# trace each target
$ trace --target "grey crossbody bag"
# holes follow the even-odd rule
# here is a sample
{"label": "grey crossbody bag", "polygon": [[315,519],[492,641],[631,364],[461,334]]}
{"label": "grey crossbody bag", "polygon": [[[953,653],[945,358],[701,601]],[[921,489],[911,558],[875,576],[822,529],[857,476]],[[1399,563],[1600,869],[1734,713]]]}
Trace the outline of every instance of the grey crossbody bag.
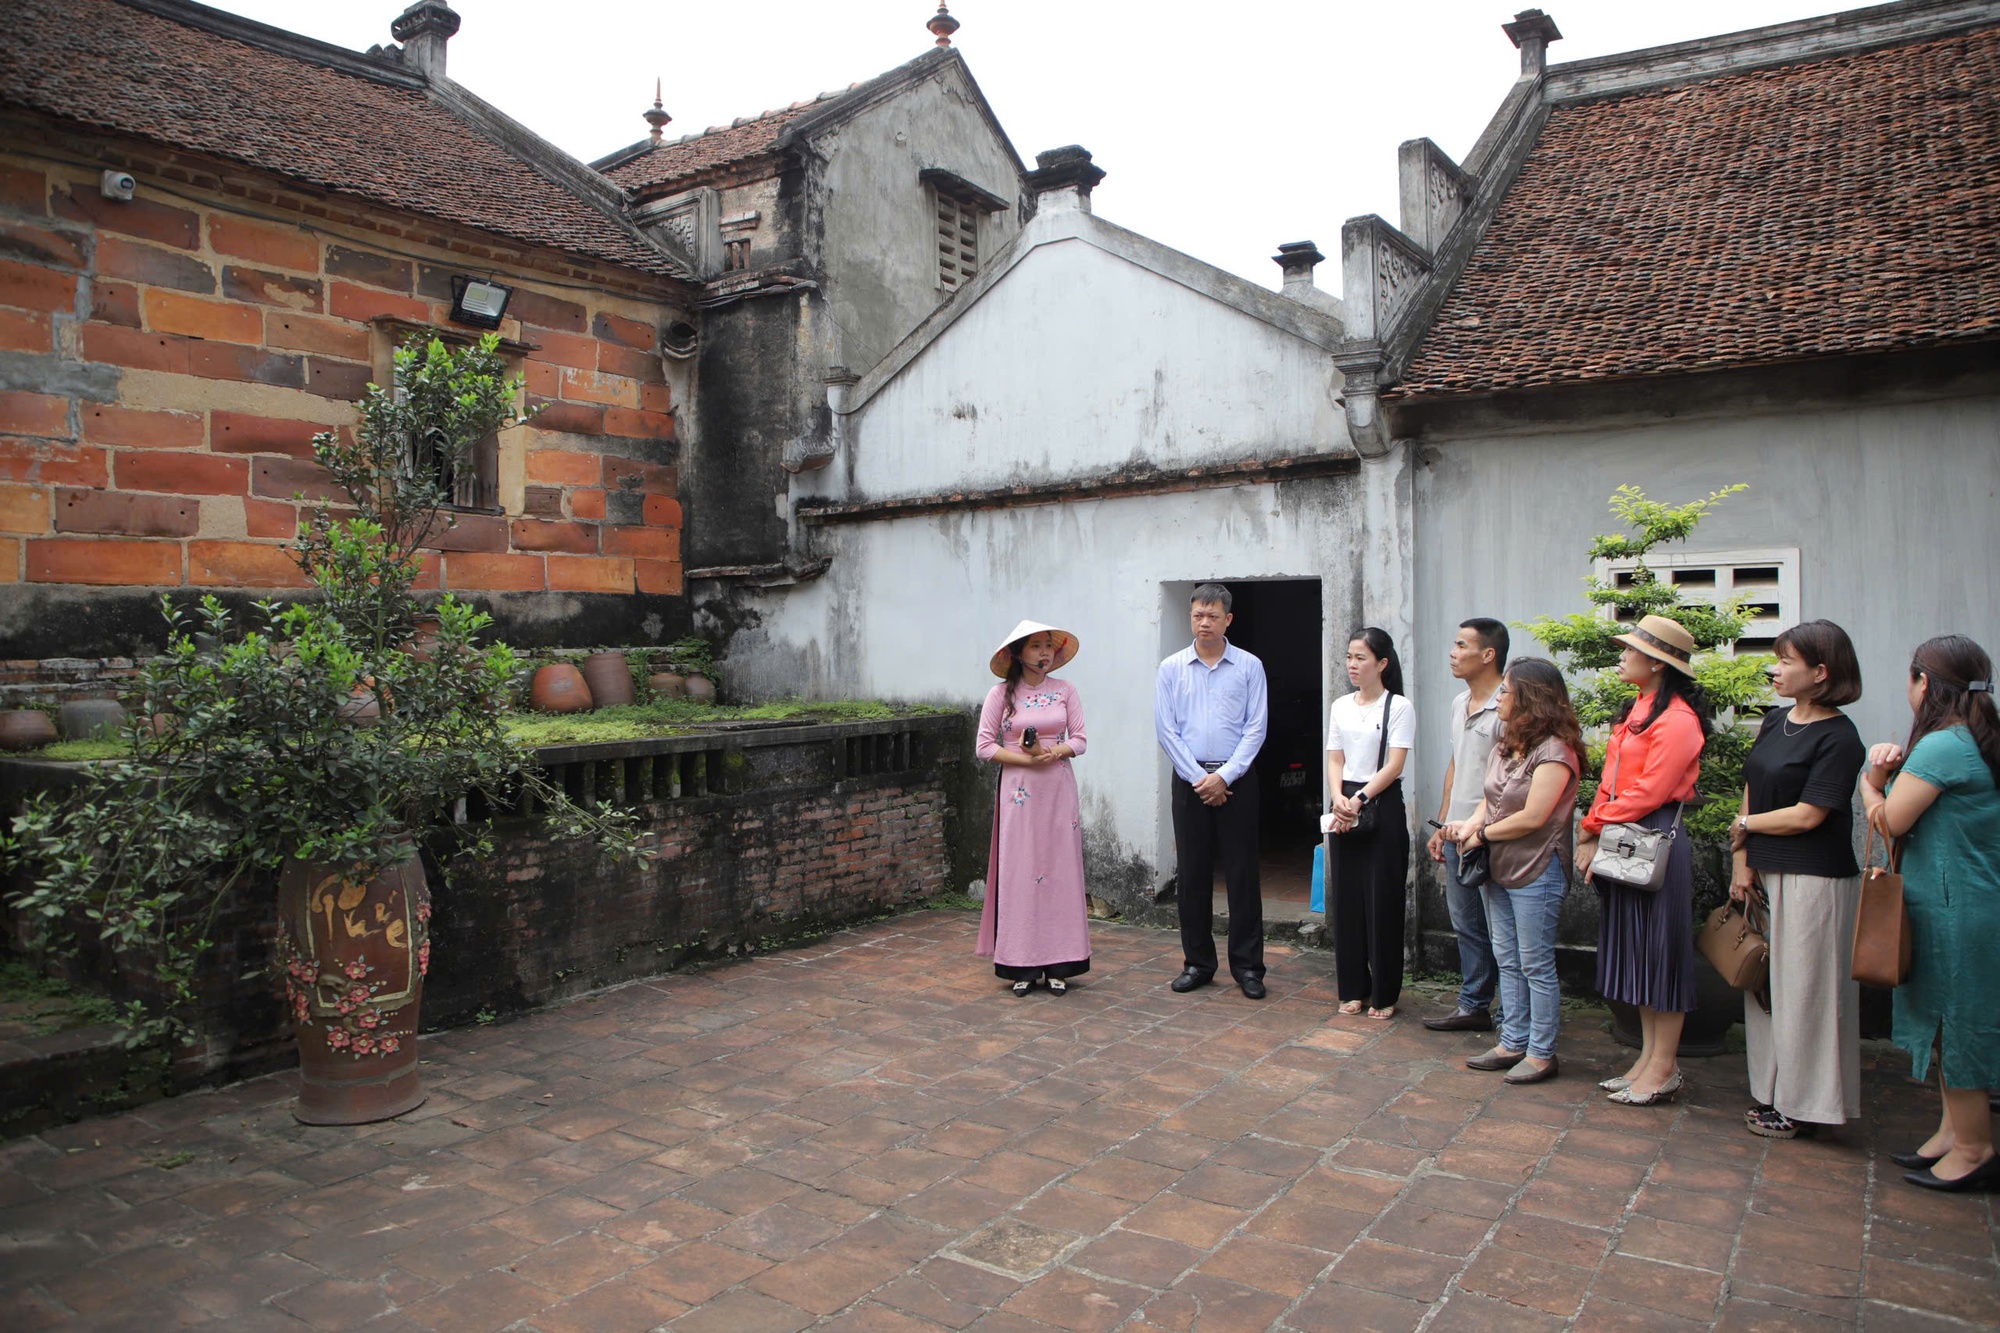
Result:
{"label": "grey crossbody bag", "polygon": [[[1677,802],[1672,824],[1664,829],[1653,829],[1634,822],[1607,823],[1602,829],[1599,843],[1588,869],[1589,877],[1636,890],[1656,892],[1663,886],[1673,846],[1682,830],[1681,817],[1685,802]],[[1616,796],[1616,787],[1607,777],[1612,796]]]}

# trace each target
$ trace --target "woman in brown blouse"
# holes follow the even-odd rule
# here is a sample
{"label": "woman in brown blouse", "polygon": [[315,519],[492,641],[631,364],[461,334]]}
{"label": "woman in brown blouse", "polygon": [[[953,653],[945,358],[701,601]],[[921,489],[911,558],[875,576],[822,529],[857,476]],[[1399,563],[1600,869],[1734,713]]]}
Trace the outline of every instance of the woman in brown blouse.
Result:
{"label": "woman in brown blouse", "polygon": [[1560,1017],[1560,992],[1555,959],[1555,933],[1564,897],[1573,874],[1571,828],[1580,769],[1581,733],[1561,672],[1547,660],[1527,657],[1510,666],[1499,689],[1502,738],[1489,759],[1482,802],[1469,817],[1447,832],[1464,854],[1483,845],[1489,848],[1489,880],[1482,891],[1499,981],[1503,1015],[1497,1043],[1489,1052],[1467,1059],[1469,1068],[1507,1071],[1507,1083],[1535,1083],[1554,1077],[1558,1071],[1555,1047]]}

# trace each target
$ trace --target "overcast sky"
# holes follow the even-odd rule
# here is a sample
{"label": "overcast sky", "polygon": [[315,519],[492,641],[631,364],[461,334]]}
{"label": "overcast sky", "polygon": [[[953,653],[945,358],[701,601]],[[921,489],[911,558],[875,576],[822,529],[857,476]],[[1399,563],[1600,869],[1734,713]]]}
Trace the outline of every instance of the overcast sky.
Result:
{"label": "overcast sky", "polygon": [[[1335,256],[1343,219],[1372,212],[1397,222],[1395,151],[1401,140],[1429,136],[1456,160],[1465,156],[1518,73],[1518,55],[1501,30],[1520,0],[1219,0],[956,0],[951,11],[964,24],[955,40],[1024,161],[1051,147],[1081,142],[1109,174],[1093,198],[1099,215],[1270,287],[1279,282],[1271,256],[1279,242],[1310,238]],[[676,137],[867,79],[927,51],[932,0],[452,0],[464,23],[448,50],[451,77],[586,161],[640,139],[657,77]],[[1852,8],[1823,0],[1544,0],[1565,36],[1550,54],[1559,63]],[[220,0],[219,7],[357,50],[391,40],[388,26],[407,0]],[[1338,288],[1337,269],[1327,267],[1321,285]]]}

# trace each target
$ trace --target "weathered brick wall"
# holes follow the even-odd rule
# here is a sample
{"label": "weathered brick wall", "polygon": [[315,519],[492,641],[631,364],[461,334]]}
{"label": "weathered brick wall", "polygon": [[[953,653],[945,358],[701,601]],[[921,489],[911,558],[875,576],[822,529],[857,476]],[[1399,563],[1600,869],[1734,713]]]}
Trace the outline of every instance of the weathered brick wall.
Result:
{"label": "weathered brick wall", "polygon": [[934,774],[863,780],[823,791],[759,800],[705,798],[648,820],[661,839],[661,860],[645,866],[603,861],[573,846],[515,833],[504,839],[492,863],[434,888],[433,967],[425,999],[426,1025],[454,1026],[483,1009],[517,1010],[612,983],[652,975],[692,961],[754,950],[924,901],[946,888],[945,798]]}
{"label": "weathered brick wall", "polygon": [[[551,841],[534,822],[502,820],[491,860],[457,869],[448,881],[428,858],[434,906],[431,967],[424,1004],[425,1028],[459,1025],[484,1010],[516,1010],[693,962],[757,949],[908,906],[945,890],[949,876],[953,790],[966,763],[967,722],[954,714],[889,722],[779,727],[541,752],[550,775],[579,798],[635,805],[658,840],[659,858],[646,864],[599,859],[590,848]],[[274,891],[268,885],[238,894],[212,924],[216,949],[202,970],[198,1045],[178,1051],[174,1079],[180,1086],[282,1066],[293,1058],[287,1023],[266,972],[275,924]],[[11,810],[26,792],[62,779],[47,766],[0,758],[0,804]],[[144,967],[98,959],[93,973],[120,998],[149,992]],[[6,938],[18,943],[24,922],[8,921]]]}
{"label": "weathered brick wall", "polygon": [[0,709],[56,705],[78,699],[113,698],[132,688],[142,663],[128,657],[102,658],[62,658],[14,660],[0,660]]}
{"label": "weathered brick wall", "polygon": [[94,170],[57,165],[21,145],[21,130],[0,120],[0,657],[115,656],[157,639],[157,589],[271,590],[301,585],[284,545],[298,529],[298,496],[338,498],[310,456],[316,431],[351,427],[366,383],[386,379],[388,349],[415,324],[448,328],[452,273],[491,274],[517,288],[500,333],[518,347],[535,420],[499,441],[497,512],[463,513],[427,561],[423,586],[494,598],[537,592],[681,599],[676,401],[656,350],[661,326],[683,315],[664,281],[283,187],[252,174],[162,152],[84,143],[58,146],[131,169],[141,184],[135,200],[104,199]]}

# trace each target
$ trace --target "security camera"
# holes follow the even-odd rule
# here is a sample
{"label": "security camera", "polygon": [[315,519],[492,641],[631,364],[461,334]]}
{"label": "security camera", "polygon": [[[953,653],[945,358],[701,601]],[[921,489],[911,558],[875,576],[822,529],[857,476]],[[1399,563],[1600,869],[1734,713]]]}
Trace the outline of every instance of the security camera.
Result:
{"label": "security camera", "polygon": [[130,173],[114,170],[106,170],[101,173],[100,189],[102,196],[111,199],[129,201],[135,197],[136,183],[135,179]]}

